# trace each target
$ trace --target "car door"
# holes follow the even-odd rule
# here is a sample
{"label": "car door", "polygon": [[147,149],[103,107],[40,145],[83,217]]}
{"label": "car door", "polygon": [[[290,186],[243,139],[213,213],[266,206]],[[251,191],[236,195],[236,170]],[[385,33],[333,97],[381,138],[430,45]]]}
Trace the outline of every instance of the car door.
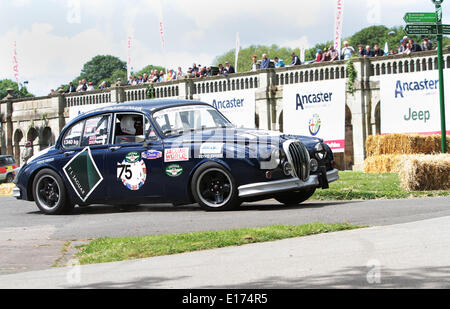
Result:
{"label": "car door", "polygon": [[112,114],[102,114],[81,120],[73,125],[65,134],[62,140],[62,152],[56,160],[63,172],[66,182],[66,186],[75,198],[78,199],[77,203],[88,204],[98,202],[102,203],[106,201],[108,197],[105,193],[107,185],[105,177],[105,155],[108,149],[108,142],[110,138]]}
{"label": "car door", "polygon": [[163,148],[161,140],[157,138],[154,130],[149,120],[145,115],[135,112],[129,112],[127,113],[117,113],[114,115],[112,143],[107,151],[105,161],[108,178],[108,194],[114,203],[133,203],[142,202],[161,196],[163,186],[162,179],[163,171],[162,173]]}

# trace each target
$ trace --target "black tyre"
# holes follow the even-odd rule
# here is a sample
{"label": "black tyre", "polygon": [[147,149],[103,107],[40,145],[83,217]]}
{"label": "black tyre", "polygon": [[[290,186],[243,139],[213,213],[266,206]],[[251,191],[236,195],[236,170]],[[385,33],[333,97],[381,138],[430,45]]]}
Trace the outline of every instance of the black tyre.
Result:
{"label": "black tyre", "polygon": [[293,191],[285,192],[277,194],[274,198],[279,202],[286,205],[296,205],[301,203],[305,201],[311,197],[314,193],[316,189],[314,188],[310,188],[305,190],[299,191]]}
{"label": "black tyre", "polygon": [[57,215],[70,213],[73,210],[74,206],[71,202],[67,194],[65,186],[62,179],[57,173],[50,169],[44,169],[39,171],[35,178],[34,178],[32,190],[34,199],[39,209],[44,213],[50,215]]}
{"label": "black tyre", "polygon": [[10,174],[7,175],[6,179],[6,183],[12,183],[14,180],[14,175],[10,173]]}
{"label": "black tyre", "polygon": [[204,209],[210,211],[217,211],[232,210],[239,206],[241,202],[238,196],[238,192],[234,178],[222,165],[214,162],[207,162],[198,168],[194,173],[191,184],[191,191],[196,202]]}

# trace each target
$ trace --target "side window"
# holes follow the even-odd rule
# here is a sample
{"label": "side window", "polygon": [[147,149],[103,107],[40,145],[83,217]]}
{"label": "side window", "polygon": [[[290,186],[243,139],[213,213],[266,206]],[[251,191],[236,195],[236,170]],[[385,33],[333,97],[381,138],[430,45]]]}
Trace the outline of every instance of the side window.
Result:
{"label": "side window", "polygon": [[77,123],[70,128],[66,133],[62,141],[62,143],[63,147],[67,149],[79,147],[80,143],[81,136],[84,124],[84,120]]}
{"label": "side window", "polygon": [[137,143],[145,142],[145,135],[148,131],[151,135],[151,126],[149,122],[145,116],[141,114],[129,113],[122,113],[117,115],[116,113],[115,124],[114,144]]}
{"label": "side window", "polygon": [[12,157],[8,157],[8,163],[11,164],[16,164],[15,159]]}
{"label": "side window", "polygon": [[0,158],[0,166],[5,166],[6,164],[6,159],[4,158]]}
{"label": "side window", "polygon": [[84,128],[83,136],[81,144],[82,147],[89,146],[96,146],[103,145],[107,144],[108,140],[109,132],[109,123],[110,115],[102,115],[87,119]]}

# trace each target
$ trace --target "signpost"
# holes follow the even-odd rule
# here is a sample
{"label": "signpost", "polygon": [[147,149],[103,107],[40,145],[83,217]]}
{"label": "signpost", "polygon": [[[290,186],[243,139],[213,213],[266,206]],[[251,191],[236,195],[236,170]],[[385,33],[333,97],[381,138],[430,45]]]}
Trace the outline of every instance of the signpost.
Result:
{"label": "signpost", "polygon": [[443,154],[447,152],[446,138],[445,109],[444,82],[443,71],[444,64],[443,61],[442,45],[443,35],[450,34],[450,25],[442,25],[442,9],[441,5],[444,0],[432,0],[433,4],[435,4],[436,12],[434,13],[423,13],[419,12],[415,13],[406,13],[404,17],[404,21],[409,24],[404,28],[407,35],[417,35],[436,36],[438,45],[437,48],[438,60],[439,82],[440,103],[441,125],[441,150]]}

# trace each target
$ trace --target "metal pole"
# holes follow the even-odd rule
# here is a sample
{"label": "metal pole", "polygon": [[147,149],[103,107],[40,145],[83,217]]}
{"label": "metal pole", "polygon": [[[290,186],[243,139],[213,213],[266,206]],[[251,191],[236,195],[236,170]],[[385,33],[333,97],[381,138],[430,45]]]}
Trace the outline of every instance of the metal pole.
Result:
{"label": "metal pole", "polygon": [[442,153],[447,153],[446,134],[446,127],[445,106],[444,85],[443,66],[443,62],[442,43],[443,39],[442,30],[442,22],[439,14],[441,6],[440,4],[436,4],[437,26],[437,42],[438,44],[437,49],[438,59],[439,81],[440,104],[441,126],[441,149]]}

